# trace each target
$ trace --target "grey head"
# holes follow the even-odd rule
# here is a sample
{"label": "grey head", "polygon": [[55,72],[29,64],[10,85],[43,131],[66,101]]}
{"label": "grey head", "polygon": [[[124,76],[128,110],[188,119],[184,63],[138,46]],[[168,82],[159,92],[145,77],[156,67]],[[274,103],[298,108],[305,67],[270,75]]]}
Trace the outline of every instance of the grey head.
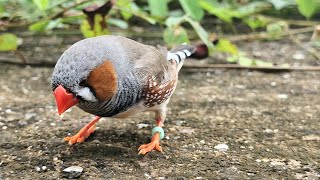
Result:
{"label": "grey head", "polygon": [[[108,117],[125,110],[129,107],[138,102],[141,98],[141,84],[140,71],[138,73],[137,69],[145,69],[144,66],[140,66],[137,60],[142,59],[150,60],[155,58],[148,56],[144,58],[146,54],[161,54],[156,49],[123,37],[117,36],[101,36],[97,37],[85,39],[76,43],[66,50],[59,59],[54,69],[51,82],[52,89],[55,90],[60,85],[64,87],[64,89],[78,97],[81,101],[76,105],[85,111],[100,116]],[[94,89],[87,84],[86,81],[88,77],[93,70],[108,60],[112,62],[117,76],[117,94],[110,100],[101,102],[97,97]],[[158,57],[163,59],[162,54]]]}
{"label": "grey head", "polygon": [[56,89],[57,86],[62,85],[66,90],[82,99],[90,101],[95,101],[97,100],[95,96],[90,87],[86,86],[86,80],[91,71],[102,63],[106,58],[104,53],[103,55],[99,49],[99,45],[95,40],[91,39],[86,39],[76,43],[73,45],[63,53],[57,62],[54,69],[51,81],[52,90]]}

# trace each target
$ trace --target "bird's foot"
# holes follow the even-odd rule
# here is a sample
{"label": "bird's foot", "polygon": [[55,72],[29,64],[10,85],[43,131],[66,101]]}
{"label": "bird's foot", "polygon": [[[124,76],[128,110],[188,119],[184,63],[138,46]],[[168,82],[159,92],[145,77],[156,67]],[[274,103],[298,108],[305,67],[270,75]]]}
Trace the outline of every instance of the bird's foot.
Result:
{"label": "bird's foot", "polygon": [[68,141],[70,145],[72,145],[78,142],[81,143],[79,142],[84,142],[85,139],[91,135],[94,131],[96,126],[94,124],[102,117],[97,116],[95,119],[90,122],[79,131],[76,135],[70,137],[66,137],[65,136],[64,141]]}
{"label": "bird's foot", "polygon": [[137,154],[140,154],[144,155],[149,152],[155,149],[156,150],[162,152],[162,147],[160,145],[160,136],[159,132],[158,132],[154,134],[150,143],[149,144],[145,144],[141,145],[138,149],[139,153]]}
{"label": "bird's foot", "polygon": [[86,138],[88,138],[94,131],[96,126],[94,125],[93,125],[88,129],[85,128],[87,127],[83,127],[76,135],[67,137],[64,138],[64,141],[68,141],[69,144],[72,145],[78,142],[79,143],[84,142]]}

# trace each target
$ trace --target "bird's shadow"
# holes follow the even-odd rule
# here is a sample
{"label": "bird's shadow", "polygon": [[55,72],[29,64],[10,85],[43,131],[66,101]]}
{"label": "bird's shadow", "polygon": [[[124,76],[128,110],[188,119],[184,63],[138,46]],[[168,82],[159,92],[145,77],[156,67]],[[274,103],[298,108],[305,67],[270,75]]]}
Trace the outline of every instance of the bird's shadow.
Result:
{"label": "bird's shadow", "polygon": [[65,144],[65,147],[61,154],[66,158],[70,158],[70,157],[78,159],[87,158],[93,159],[110,158],[118,159],[121,158],[139,158],[138,153],[138,147],[143,143],[147,143],[150,141],[150,137],[145,134],[135,132],[132,130],[121,131],[112,129],[108,129],[110,130],[97,131],[92,134],[85,142],[76,144],[71,146]]}

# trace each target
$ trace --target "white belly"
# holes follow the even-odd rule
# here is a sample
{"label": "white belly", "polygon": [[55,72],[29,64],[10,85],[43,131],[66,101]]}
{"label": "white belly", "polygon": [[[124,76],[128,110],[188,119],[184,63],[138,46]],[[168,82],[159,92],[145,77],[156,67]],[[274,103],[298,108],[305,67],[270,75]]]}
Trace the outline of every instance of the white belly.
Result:
{"label": "white belly", "polygon": [[151,107],[146,107],[144,104],[144,102],[140,102],[140,103],[133,106],[127,110],[116,115],[112,116],[112,118],[116,118],[121,119],[127,118],[131,116],[133,116],[141,112],[148,111],[156,111],[161,110],[166,107],[170,100],[170,96],[166,101],[161,104]]}
{"label": "white belly", "polygon": [[129,108],[129,109],[114,116],[111,117],[113,118],[117,118],[121,119],[130,117],[131,116],[135,115],[148,109],[144,106],[143,102],[140,102],[140,103],[133,106]]}

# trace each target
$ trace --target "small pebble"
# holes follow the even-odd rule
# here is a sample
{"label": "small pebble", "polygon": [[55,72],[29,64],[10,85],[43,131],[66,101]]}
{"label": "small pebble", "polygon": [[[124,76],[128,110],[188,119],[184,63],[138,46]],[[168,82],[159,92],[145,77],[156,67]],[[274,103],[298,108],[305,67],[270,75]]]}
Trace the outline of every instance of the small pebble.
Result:
{"label": "small pebble", "polygon": [[293,60],[294,59],[297,60],[301,60],[305,59],[305,55],[301,53],[298,52],[292,55]]}
{"label": "small pebble", "polygon": [[63,170],[63,172],[80,172],[80,174],[83,170],[83,168],[79,166],[71,166]]}
{"label": "small pebble", "polygon": [[288,74],[284,74],[283,77],[284,79],[288,79],[291,78],[291,75],[287,73]]}
{"label": "small pebble", "polygon": [[269,163],[273,166],[285,166],[286,165],[285,162],[283,162],[279,160],[276,159],[274,160]]}
{"label": "small pebble", "polygon": [[191,127],[188,127],[184,128],[180,128],[179,131],[181,133],[187,134],[191,134],[194,133],[194,129],[190,128]]}
{"label": "small pebble", "polygon": [[36,77],[31,77],[31,80],[35,81],[39,80],[40,77],[34,76]]}
{"label": "small pebble", "polygon": [[39,171],[41,170],[40,167],[37,166],[35,167],[36,171],[40,172]]}
{"label": "small pebble", "polygon": [[309,134],[311,135],[302,136],[302,140],[305,141],[320,141],[320,136],[318,136],[314,134]]}
{"label": "small pebble", "polygon": [[182,121],[178,120],[180,121],[176,121],[176,125],[179,126],[180,126],[186,121]]}
{"label": "small pebble", "polygon": [[246,89],[246,86],[244,85],[236,85],[234,86],[238,89]]}
{"label": "small pebble", "polygon": [[151,177],[149,174],[145,173],[144,172],[144,176],[148,179],[152,178]]}
{"label": "small pebble", "polygon": [[268,134],[272,134],[273,132],[273,130],[272,129],[268,129],[268,128],[263,131],[263,132]]}
{"label": "small pebble", "polygon": [[18,123],[19,126],[25,126],[29,123],[25,120],[19,120]]}
{"label": "small pebble", "polygon": [[46,166],[42,166],[41,168],[44,172],[47,168]]}
{"label": "small pebble", "polygon": [[3,126],[2,129],[5,130],[7,129],[7,126]]}
{"label": "small pebble", "polygon": [[259,163],[261,162],[263,162],[259,159],[254,160]]}
{"label": "small pebble", "polygon": [[10,109],[6,109],[5,112],[9,114],[11,114],[13,111]]}
{"label": "small pebble", "polygon": [[280,99],[287,99],[288,97],[288,95],[284,94],[279,94],[276,96]]}
{"label": "small pebble", "polygon": [[273,81],[274,82],[272,82],[269,84],[274,87],[278,84],[277,83]]}
{"label": "small pebble", "polygon": [[214,149],[218,150],[219,151],[227,151],[229,147],[227,146],[229,145],[223,144],[219,144],[215,146],[214,145]]}
{"label": "small pebble", "polygon": [[138,129],[142,129],[143,128],[149,127],[149,124],[144,124],[140,123],[142,124],[137,124]]}
{"label": "small pebble", "polygon": [[201,140],[200,143],[205,144],[205,141],[203,140]]}
{"label": "small pebble", "polygon": [[63,170],[63,177],[65,177],[71,179],[72,179],[80,177],[81,173],[82,175],[83,169],[83,168],[79,166],[71,166]]}
{"label": "small pebble", "polygon": [[24,118],[27,120],[29,120],[37,115],[36,113],[26,113]]}
{"label": "small pebble", "polygon": [[180,136],[175,136],[174,138],[175,140],[180,139]]}

